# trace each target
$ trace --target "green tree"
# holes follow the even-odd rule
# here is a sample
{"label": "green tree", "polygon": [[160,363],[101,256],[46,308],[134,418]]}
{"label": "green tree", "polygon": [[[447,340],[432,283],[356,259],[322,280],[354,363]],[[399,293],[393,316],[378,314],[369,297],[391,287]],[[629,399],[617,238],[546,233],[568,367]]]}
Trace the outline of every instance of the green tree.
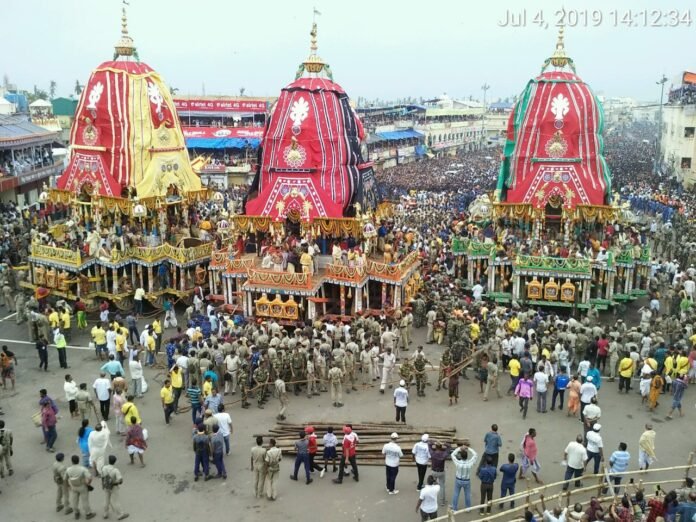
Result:
{"label": "green tree", "polygon": [[55,80],[51,80],[50,82],[49,91],[49,95],[51,100],[55,98],[57,84]]}
{"label": "green tree", "polygon": [[79,83],[79,80],[77,80],[76,79],[74,88],[74,92],[77,96],[81,95],[84,86]]}

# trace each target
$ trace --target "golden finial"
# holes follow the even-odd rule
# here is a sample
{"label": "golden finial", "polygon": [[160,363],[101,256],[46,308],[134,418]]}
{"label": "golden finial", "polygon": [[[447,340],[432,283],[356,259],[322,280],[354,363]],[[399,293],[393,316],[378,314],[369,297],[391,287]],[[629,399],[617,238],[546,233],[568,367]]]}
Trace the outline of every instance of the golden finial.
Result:
{"label": "golden finial", "polygon": [[566,53],[564,45],[564,28],[562,25],[559,29],[557,42],[555,50],[552,56],[545,61],[542,67],[542,73],[550,64],[557,68],[561,69],[567,66],[574,72],[575,70],[574,62]]}
{"label": "golden finial", "polygon": [[121,56],[131,56],[134,54],[135,48],[133,40],[128,33],[126,8],[127,2],[123,1],[121,24],[121,36],[115,45],[116,57]]}
{"label": "golden finial", "polygon": [[312,29],[310,33],[311,38],[310,49],[310,54],[306,61],[304,62],[305,70],[310,73],[320,73],[324,68],[325,64],[322,59],[318,56],[317,51],[318,47],[317,42],[317,23],[313,21]]}
{"label": "golden finial", "polygon": [[566,66],[569,62],[569,58],[565,52],[564,43],[564,28],[562,25],[559,30],[558,38],[555,51],[551,59],[551,63],[556,67],[561,68]]}

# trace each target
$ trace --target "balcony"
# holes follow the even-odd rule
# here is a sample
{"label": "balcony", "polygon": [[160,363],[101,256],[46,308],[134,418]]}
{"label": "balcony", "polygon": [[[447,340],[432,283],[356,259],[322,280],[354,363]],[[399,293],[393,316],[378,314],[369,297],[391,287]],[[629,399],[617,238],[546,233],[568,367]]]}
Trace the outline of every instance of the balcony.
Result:
{"label": "balcony", "polygon": [[66,265],[77,268],[81,266],[82,262],[81,254],[79,250],[78,251],[38,244],[31,244],[31,256],[34,258],[51,263],[57,263],[62,265]]}
{"label": "balcony", "polygon": [[412,268],[419,263],[418,252],[411,252],[400,263],[385,263],[372,260],[367,260],[367,273],[372,277],[378,280],[384,280],[387,282],[397,282],[404,278]]}

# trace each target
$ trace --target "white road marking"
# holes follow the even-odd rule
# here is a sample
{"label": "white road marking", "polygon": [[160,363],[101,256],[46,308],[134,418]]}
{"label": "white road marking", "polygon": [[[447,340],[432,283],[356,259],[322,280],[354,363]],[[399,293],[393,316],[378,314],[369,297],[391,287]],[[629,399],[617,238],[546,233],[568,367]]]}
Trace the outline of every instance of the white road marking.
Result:
{"label": "white road marking", "polygon": [[[22,344],[35,346],[35,342],[24,341],[11,339],[0,339],[0,342],[7,343]],[[82,346],[67,345],[66,348],[74,349],[79,350],[93,350],[88,347]],[[55,346],[50,344],[49,344],[49,346]]]}
{"label": "white road marking", "polygon": [[0,318],[0,322],[4,321],[13,317],[16,315],[16,312],[13,313],[1,319]]}

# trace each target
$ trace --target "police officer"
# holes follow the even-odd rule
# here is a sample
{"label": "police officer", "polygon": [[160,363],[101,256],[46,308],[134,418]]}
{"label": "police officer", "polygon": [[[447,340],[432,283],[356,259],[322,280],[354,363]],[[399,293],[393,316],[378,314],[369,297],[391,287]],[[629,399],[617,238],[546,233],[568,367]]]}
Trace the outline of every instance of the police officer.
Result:
{"label": "police officer", "polygon": [[328,373],[328,377],[331,388],[331,398],[334,407],[343,407],[342,398],[342,389],[344,373],[342,369],[334,362]]}
{"label": "police officer", "polygon": [[119,491],[124,479],[119,469],[114,466],[117,460],[116,455],[109,455],[107,465],[103,466],[101,475],[102,479],[102,485],[105,495],[105,505],[104,518],[108,518],[110,510],[113,510],[118,516],[117,520],[122,520],[129,517],[129,514],[124,512],[121,508]]}
{"label": "police officer", "polygon": [[253,378],[255,385],[257,388],[256,394],[257,400],[257,404],[259,408],[263,409],[263,403],[265,402],[266,386],[269,379],[269,376],[265,361],[259,365],[253,373]]}
{"label": "police officer", "polygon": [[71,493],[71,507],[66,510],[65,514],[75,513],[75,518],[79,519],[81,514],[78,503],[82,505],[82,511],[87,519],[93,518],[96,514],[91,511],[89,503],[89,491],[94,488],[91,487],[92,477],[90,470],[80,464],[80,457],[74,454],[71,458],[72,465],[66,469],[64,478],[68,483]]}
{"label": "police officer", "polygon": [[69,486],[67,481],[65,478],[65,474],[67,467],[64,461],[64,453],[57,453],[55,457],[55,461],[53,464],[53,473],[54,481],[57,487],[56,502],[56,511],[60,512],[65,506],[69,506],[65,513],[72,512],[70,507]]}

